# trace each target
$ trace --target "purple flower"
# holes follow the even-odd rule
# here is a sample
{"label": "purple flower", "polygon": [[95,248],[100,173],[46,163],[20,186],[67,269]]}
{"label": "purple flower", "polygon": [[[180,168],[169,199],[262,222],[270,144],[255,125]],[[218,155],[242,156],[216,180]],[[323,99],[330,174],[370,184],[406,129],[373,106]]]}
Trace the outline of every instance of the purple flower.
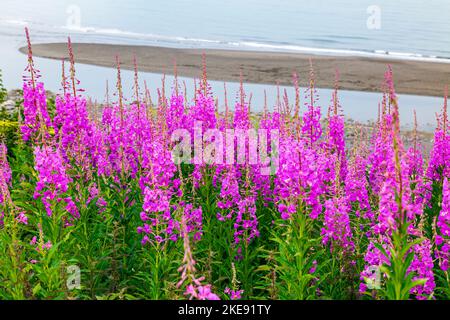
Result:
{"label": "purple flower", "polygon": [[[55,148],[50,146],[44,146],[40,147],[36,147],[34,151],[35,159],[35,169],[38,174],[38,181],[35,190],[34,198],[36,199],[41,198],[48,215],[51,217],[52,213],[51,202],[57,203],[64,199],[60,197],[68,191],[68,187],[72,180],[66,172],[66,164],[63,159],[59,148]],[[79,216],[78,211],[75,204],[70,197],[65,197],[64,200],[66,203],[66,209],[73,217],[78,218]]]}
{"label": "purple flower", "polygon": [[28,223],[28,219],[24,212],[20,212],[16,218],[16,219],[19,223],[27,225]]}
{"label": "purple flower", "polygon": [[23,96],[24,100],[23,105],[24,120],[21,129],[22,137],[24,141],[37,138],[37,136],[40,132],[42,140],[49,138],[48,130],[52,125],[47,109],[46,94],[43,83],[41,82],[34,83],[25,81],[23,84]]}
{"label": "purple flower", "polygon": [[245,290],[233,290],[228,287],[227,286],[223,292],[229,296],[231,300],[238,300],[242,298],[242,296],[241,296],[244,291]]}
{"label": "purple flower", "polygon": [[443,192],[441,210],[438,217],[437,224],[437,229],[438,233],[436,236],[436,245],[439,247],[436,251],[436,255],[439,260],[439,263],[442,270],[446,271],[449,269],[450,247],[450,186],[449,179],[444,179],[443,188]]}
{"label": "purple flower", "polygon": [[355,247],[352,241],[352,231],[350,225],[350,221],[348,213],[349,209],[344,198],[336,198],[325,201],[324,226],[321,233],[323,236],[322,244],[330,244],[331,252],[335,248],[341,248],[348,253]]}
{"label": "purple flower", "polygon": [[426,280],[425,284],[417,286],[411,289],[411,294],[414,294],[418,300],[426,300],[433,292],[436,286],[434,279],[433,267],[434,265],[432,256],[431,251],[431,242],[426,238],[422,243],[416,244],[413,248],[414,254],[414,258],[407,272],[413,272],[417,275],[411,280],[425,279]]}

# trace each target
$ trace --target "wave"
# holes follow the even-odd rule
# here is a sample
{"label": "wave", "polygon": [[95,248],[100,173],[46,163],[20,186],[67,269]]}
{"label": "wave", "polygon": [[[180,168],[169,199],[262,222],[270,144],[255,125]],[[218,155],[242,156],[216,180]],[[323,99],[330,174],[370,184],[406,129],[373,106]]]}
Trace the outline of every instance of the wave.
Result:
{"label": "wave", "polygon": [[398,52],[382,50],[365,50],[343,49],[320,48],[314,47],[307,47],[295,45],[281,45],[252,42],[241,42],[235,45],[237,46],[248,47],[257,49],[290,52],[308,53],[312,54],[346,56],[355,56],[370,57],[392,59],[424,61],[450,63],[450,58],[436,56],[434,55],[425,55],[416,53]]}
{"label": "wave", "polygon": [[[69,31],[70,33],[91,36],[97,36],[101,42],[103,36],[118,39],[137,41],[142,44],[146,44],[153,43],[171,46],[191,48],[199,47],[217,49],[229,49],[267,51],[285,52],[323,55],[344,56],[354,56],[406,60],[450,63],[450,58],[434,55],[427,55],[415,53],[381,50],[341,49],[312,47],[290,44],[285,42],[281,43],[270,41],[250,41],[246,40],[234,41],[229,41],[191,37],[175,36],[127,31],[115,28],[102,28],[86,26],[56,26],[46,25],[44,29],[50,30],[53,34],[57,29],[64,35]],[[1,23],[18,26],[36,25],[25,20],[15,19],[0,20]],[[42,27],[41,23],[37,23],[38,27]]]}
{"label": "wave", "polygon": [[20,19],[0,19],[0,23],[6,24],[9,25],[22,26],[26,26],[30,23],[28,21]]}
{"label": "wave", "polygon": [[352,56],[372,57],[379,58],[408,60],[438,62],[445,63],[450,63],[450,58],[442,57],[434,55],[427,55],[415,53],[389,51],[383,50],[371,50],[340,49],[309,47],[283,43],[272,43],[252,41],[226,41],[198,38],[175,36],[170,36],[147,33],[142,33],[125,31],[118,29],[109,29],[105,28],[65,26],[64,28],[74,32],[78,32],[88,34],[105,35],[109,36],[130,37],[137,39],[180,44],[185,44],[189,47],[193,47],[197,44],[201,44],[212,45],[212,48],[217,49],[223,48],[227,49],[240,49],[285,52],[294,52],[325,55]]}
{"label": "wave", "polygon": [[176,36],[172,36],[160,35],[148,33],[141,33],[128,31],[124,31],[119,29],[111,28],[82,27],[76,26],[62,26],[61,28],[69,30],[69,31],[87,34],[106,35],[110,36],[129,37],[141,39],[154,40],[168,41],[183,42],[208,43],[212,43],[219,44],[224,43],[223,41],[207,39],[195,38]]}

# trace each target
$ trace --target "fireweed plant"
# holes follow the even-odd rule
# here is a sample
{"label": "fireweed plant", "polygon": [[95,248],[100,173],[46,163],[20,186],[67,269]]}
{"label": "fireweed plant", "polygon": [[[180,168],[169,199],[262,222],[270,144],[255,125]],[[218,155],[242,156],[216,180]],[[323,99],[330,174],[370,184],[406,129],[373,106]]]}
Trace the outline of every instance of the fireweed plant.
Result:
{"label": "fireweed plant", "polygon": [[392,71],[387,69],[377,121],[373,127],[346,125],[339,99],[338,78],[329,106],[319,106],[313,66],[305,93],[300,91],[298,75],[294,74],[295,101],[290,102],[286,92],[279,92],[274,108],[255,113],[251,111],[251,95],[247,95],[242,84],[232,107],[228,102],[225,88],[224,112],[219,112],[218,100],[208,84],[205,59],[202,74],[191,99],[176,77],[171,90],[167,89],[164,79],[156,97],[151,97],[146,83],[141,86],[135,61],[134,94],[130,102],[123,95],[120,60],[117,56],[116,94],[101,105],[92,103],[85,95],[76,76],[75,60],[69,38],[67,60],[62,62],[61,89],[54,100],[48,98],[38,70],[34,64],[29,34],[26,29],[29,55],[23,85],[23,100],[18,117],[17,137],[15,143],[0,143],[0,252],[0,299],[390,299],[446,299],[450,297],[449,253],[450,249],[450,142],[446,92],[430,154],[426,155],[417,138],[417,124],[412,144],[404,143],[400,129],[399,111]]}

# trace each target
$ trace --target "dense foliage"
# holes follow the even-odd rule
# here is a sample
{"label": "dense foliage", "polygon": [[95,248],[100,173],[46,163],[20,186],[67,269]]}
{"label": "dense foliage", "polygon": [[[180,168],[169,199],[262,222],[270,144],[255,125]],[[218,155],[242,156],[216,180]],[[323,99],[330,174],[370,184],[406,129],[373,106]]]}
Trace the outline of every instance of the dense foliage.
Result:
{"label": "dense foliage", "polygon": [[[375,128],[371,132],[361,126],[354,130],[350,144],[336,89],[325,118],[317,103],[313,71],[310,75],[310,85],[302,100],[295,76],[296,99],[292,105],[286,97],[280,97],[273,111],[255,115],[250,112],[250,102],[241,86],[234,109],[225,102],[225,112],[218,112],[215,98],[208,85],[205,70],[191,101],[175,81],[170,97],[162,87],[156,103],[152,104],[147,88],[142,96],[136,71],[134,102],[128,104],[123,97],[118,62],[117,101],[107,103],[100,108],[91,105],[79,88],[75,75],[75,66],[69,40],[70,75],[63,74],[62,89],[50,109],[44,86],[34,65],[30,43],[27,73],[23,86],[23,104],[18,121],[14,144],[0,144],[0,253],[0,299],[319,299],[448,299],[450,295],[449,259],[450,239],[450,135],[447,122],[447,99],[439,119],[431,155],[425,156],[418,141],[407,147],[402,143],[397,102],[391,70],[386,71],[386,89]],[[267,149],[270,163],[262,156],[251,162],[252,150],[244,146],[244,162],[228,150],[222,155],[214,148],[211,159],[184,149],[188,161],[174,161],[173,150],[180,145],[179,129],[193,137],[186,145],[205,150],[221,139],[202,136],[210,128],[227,136],[228,129],[269,132],[266,143],[256,150]],[[231,141],[231,150],[236,151],[244,144],[236,136]]]}

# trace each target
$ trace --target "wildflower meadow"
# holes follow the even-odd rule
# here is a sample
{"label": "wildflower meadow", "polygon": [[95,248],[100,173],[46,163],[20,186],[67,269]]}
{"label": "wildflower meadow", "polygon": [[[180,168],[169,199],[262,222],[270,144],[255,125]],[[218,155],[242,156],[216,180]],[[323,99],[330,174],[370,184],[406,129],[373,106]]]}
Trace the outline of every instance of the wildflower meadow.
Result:
{"label": "wildflower meadow", "polygon": [[[329,106],[318,106],[314,69],[307,75],[293,75],[294,101],[281,92],[274,106],[258,106],[259,112],[252,111],[251,95],[245,92],[243,83],[234,100],[215,96],[208,83],[206,61],[192,93],[176,78],[169,88],[163,85],[152,98],[146,83],[141,83],[135,67],[134,97],[124,97],[118,56],[116,94],[109,96],[103,104],[93,104],[77,77],[70,39],[68,44],[69,60],[62,61],[61,90],[54,98],[49,98],[34,59],[27,29],[28,59],[23,82],[23,98],[16,112],[1,118],[0,178],[0,299],[184,299],[215,300],[260,299],[283,300],[312,299],[441,300],[450,298],[449,251],[450,247],[450,135],[445,92],[430,153],[426,151],[415,134],[412,142],[404,142],[392,70],[387,65],[382,98],[377,119],[373,126],[349,124],[344,119],[345,108],[339,101],[339,78]],[[298,86],[299,76],[308,77],[310,85],[304,90]]]}

